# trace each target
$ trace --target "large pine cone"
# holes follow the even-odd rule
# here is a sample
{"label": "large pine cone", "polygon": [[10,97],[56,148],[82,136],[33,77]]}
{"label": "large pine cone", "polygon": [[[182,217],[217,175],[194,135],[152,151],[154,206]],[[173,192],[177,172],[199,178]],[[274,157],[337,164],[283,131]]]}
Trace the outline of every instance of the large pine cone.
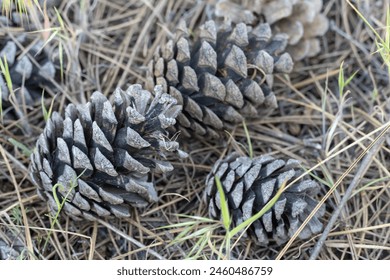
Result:
{"label": "large pine cone", "polygon": [[108,216],[112,214],[118,217],[126,217],[130,215],[128,206],[142,207],[157,200],[157,194],[150,176],[153,172],[161,173],[173,170],[173,166],[168,162],[164,161],[164,157],[172,153],[178,153],[180,157],[185,154],[178,149],[178,143],[169,139],[166,129],[175,124],[175,119],[181,109],[174,98],[163,92],[161,86],[156,86],[153,96],[149,91],[142,89],[140,85],[132,85],[125,91],[118,89],[114,92],[112,103],[100,92],[94,92],[89,103],[77,106],[71,104],[66,107],[64,120],[57,112],[53,113],[38,141],[36,149],[31,158],[31,175],[37,186],[39,195],[48,201],[53,212],[58,210],[54,194],[58,197],[59,203],[65,199],[64,209],[67,214],[76,219],[82,217],[93,220],[95,216]]}
{"label": "large pine cone", "polygon": [[273,81],[273,73],[288,73],[292,70],[293,64],[290,55],[284,52],[287,42],[287,37],[283,34],[272,35],[271,30],[268,24],[263,24],[254,29],[243,24],[216,26],[215,22],[209,21],[199,28],[195,39],[190,38],[189,32],[183,21],[178,28],[175,39],[170,41],[155,53],[153,60],[148,64],[148,89],[159,83],[160,84],[183,105],[183,112],[179,115],[177,128],[188,137],[192,135],[211,138],[220,138],[220,132],[226,125],[240,123],[246,118],[257,118],[265,115],[277,106],[276,99],[272,91]]}
{"label": "large pine cone", "polygon": [[222,0],[217,3],[215,9],[215,15],[219,17],[223,17],[234,22],[240,21],[245,17],[250,22],[254,22],[256,18],[255,13],[260,18],[264,17],[266,22],[272,26],[273,32],[283,32],[289,35],[289,44],[286,49],[291,55],[297,61],[307,57],[312,57],[318,54],[321,50],[318,36],[323,36],[328,29],[329,22],[326,16],[321,13],[323,2],[322,0],[266,0],[246,1],[251,4],[247,6],[241,6],[241,1],[233,0]]}
{"label": "large pine cone", "polygon": [[[220,196],[215,183],[215,176],[219,177],[222,184],[234,225],[238,225],[260,211],[267,202],[273,197],[284,182],[289,183],[303,173],[295,169],[299,163],[295,160],[287,160],[275,159],[270,156],[261,156],[256,158],[240,157],[235,153],[228,157],[217,162],[208,176],[206,181],[207,187],[206,193],[209,201],[209,215],[215,219],[219,219],[221,215]],[[313,197],[320,190],[318,185],[314,180],[306,179],[296,183],[284,191],[272,208],[250,226],[248,232],[260,245],[268,245],[269,239],[273,239],[279,244],[285,243],[297,230],[317,204]],[[320,233],[323,224],[318,219],[325,213],[322,207],[309,222],[299,236],[302,240],[308,238],[313,234]]]}
{"label": "large pine cone", "polygon": [[2,60],[6,59],[14,93],[10,94],[4,74],[0,72],[0,86],[2,94],[3,111],[6,116],[12,116],[9,118],[19,118],[23,116],[24,108],[31,107],[40,102],[44,88],[52,84],[50,80],[54,79],[56,70],[52,61],[48,58],[48,53],[42,50],[44,43],[41,41],[33,42],[23,35],[17,37],[15,41],[7,37],[0,37],[0,56]]}

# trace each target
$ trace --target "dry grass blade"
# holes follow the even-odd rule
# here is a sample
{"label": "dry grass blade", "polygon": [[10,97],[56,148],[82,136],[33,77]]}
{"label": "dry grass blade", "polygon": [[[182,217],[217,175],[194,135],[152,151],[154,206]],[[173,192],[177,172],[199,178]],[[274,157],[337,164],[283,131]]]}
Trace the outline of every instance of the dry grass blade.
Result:
{"label": "dry grass blade", "polygon": [[12,168],[5,153],[4,149],[0,144],[0,152],[9,172],[12,181],[18,198],[19,203],[19,207],[20,207],[23,219],[23,223],[25,226],[25,234],[28,252],[33,255],[34,250],[33,249],[33,244],[30,231],[28,218],[27,217],[25,208],[20,192],[19,185],[17,182]]}
{"label": "dry grass blade", "polygon": [[121,231],[110,224],[100,219],[97,219],[98,222],[114,232],[120,236],[121,236],[132,243],[133,244],[140,248],[140,250],[143,250],[157,258],[161,260],[164,260],[165,258],[153,250],[149,247],[136,240],[130,236]]}
{"label": "dry grass blade", "polygon": [[[333,226],[338,218],[343,208],[351,196],[353,191],[357,186],[366,172],[375,156],[381,148],[385,140],[385,134],[390,130],[390,123],[381,134],[367,147],[366,151],[359,156],[351,165],[351,168],[347,171],[351,171],[363,157],[363,159],[360,166],[356,173],[354,178],[347,189],[342,199],[333,214],[316,245],[313,249],[310,259],[315,259],[317,258],[321,248]],[[341,178],[340,182],[345,178]],[[338,182],[336,182],[335,185],[336,187]]]}
{"label": "dry grass blade", "polygon": [[[325,202],[333,192],[360,161],[365,156],[365,161],[361,165],[361,169],[358,170],[359,176],[355,176],[356,180],[351,183],[349,191],[344,195],[342,203],[337,209],[334,213],[326,228],[323,235],[322,235],[325,240],[327,235],[330,231],[340,212],[342,208],[348,200],[353,190],[356,186],[360,177],[368,167],[372,159],[378,151],[385,140],[384,135],[389,132],[390,127],[390,123],[385,126],[385,127],[379,135],[353,162],[347,170],[335,183],[315,208],[310,214],[294,235],[284,247],[278,255],[276,259],[280,259],[285,253],[294,241],[297,236],[303,229],[318,210]],[[318,241],[316,248],[311,257],[316,258],[322,245],[323,241],[320,244]],[[374,147],[371,151],[369,150]]]}

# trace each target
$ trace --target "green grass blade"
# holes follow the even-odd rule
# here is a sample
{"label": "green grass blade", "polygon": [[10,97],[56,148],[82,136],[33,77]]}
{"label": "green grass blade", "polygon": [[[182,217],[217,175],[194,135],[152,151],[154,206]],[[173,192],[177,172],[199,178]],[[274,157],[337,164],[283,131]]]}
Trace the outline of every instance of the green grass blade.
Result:
{"label": "green grass blade", "polygon": [[354,78],[359,71],[360,70],[356,70],[347,80],[348,81],[346,81],[344,86],[347,86]]}
{"label": "green grass blade", "polygon": [[211,231],[212,231],[213,227],[209,227],[211,226],[207,227],[204,227],[198,230],[197,230],[190,234],[185,236],[185,237],[182,238],[183,241],[186,240],[201,236],[202,236],[207,233]]}
{"label": "green grass blade", "polygon": [[25,156],[30,157],[30,155],[31,155],[33,151],[26,146],[22,143],[21,143],[18,141],[12,138],[9,138],[8,141],[13,145],[22,151],[24,155],[27,155]]}
{"label": "green grass blade", "polygon": [[351,198],[358,194],[359,193],[365,190],[371,186],[381,182],[385,182],[389,180],[390,178],[390,176],[385,176],[387,177],[384,177],[376,179],[373,180],[364,185],[363,186],[356,189],[351,196]]}
{"label": "green grass blade", "polygon": [[206,235],[205,237],[201,239],[202,242],[200,243],[199,248],[195,255],[191,258],[194,259],[199,259],[200,255],[203,253],[206,246],[208,242],[208,236]]}
{"label": "green grass blade", "polygon": [[249,157],[252,158],[253,158],[253,149],[250,134],[249,136],[249,132],[247,128],[246,123],[247,122],[243,121],[243,126],[247,140],[249,153]]}
{"label": "green grass blade", "polygon": [[179,223],[162,226],[157,228],[158,229],[166,229],[175,228],[184,227],[192,225],[201,224],[213,224],[217,223],[215,220],[203,217],[196,216],[192,216],[181,214],[175,214],[175,216],[179,216],[181,217],[190,219],[190,221],[187,221]]}
{"label": "green grass blade", "polygon": [[163,226],[157,228],[158,230],[167,229],[177,228],[190,226],[195,224],[197,222],[193,221],[187,221],[189,222],[185,222],[174,224]]}
{"label": "green grass blade", "polygon": [[215,176],[215,180],[220,197],[221,213],[223,224],[226,231],[229,231],[230,227],[230,221],[231,223],[230,217],[227,200],[226,199],[224,191],[222,185],[218,176]]}
{"label": "green grass blade", "polygon": [[3,99],[2,94],[2,90],[0,86],[0,122],[3,123],[3,112],[2,101]]}
{"label": "green grass blade", "polygon": [[369,22],[363,15],[350,1],[351,0],[347,0],[347,2],[350,6],[358,15],[375,35],[376,39],[377,52],[379,52],[384,62],[388,67],[388,73],[390,77],[390,8],[387,9],[386,27],[385,32],[386,32],[384,40],[381,36]]}
{"label": "green grass blade", "polygon": [[77,177],[72,179],[70,183],[70,187],[68,191],[62,199],[62,201],[59,200],[57,193],[57,188],[60,187],[64,187],[59,183],[55,184],[52,188],[53,197],[56,203],[58,209],[57,210],[54,217],[53,217],[49,215],[51,221],[50,222],[50,230],[46,239],[45,243],[43,247],[43,251],[45,251],[50,237],[53,229],[54,229],[54,225],[58,223],[58,219],[61,211],[65,204],[68,200],[68,198],[72,192],[78,185],[77,179],[81,178],[86,170],[85,168]]}
{"label": "green grass blade", "polygon": [[183,229],[181,233],[173,240],[168,244],[171,245],[175,244],[180,243],[186,240],[186,238],[185,238],[188,234],[189,233],[194,229],[195,225],[191,225],[193,226],[189,226]]}
{"label": "green grass blade", "polygon": [[66,28],[65,27],[64,22],[59,12],[56,8],[55,6],[54,9],[56,13],[56,15],[62,29]]}
{"label": "green grass blade", "polygon": [[344,72],[343,68],[344,62],[343,60],[341,64],[340,64],[338,80],[339,93],[340,99],[341,101],[344,91],[345,82],[344,79]]}
{"label": "green grass blade", "polygon": [[379,34],[375,29],[368,21],[360,12],[350,1],[351,0],[347,0],[348,3],[351,7],[358,15],[371,30],[375,35],[381,43],[385,43]]}
{"label": "green grass blade", "polygon": [[57,192],[57,188],[63,186],[58,183],[56,184],[52,187],[52,189],[53,197],[56,203],[57,207],[60,212],[61,208],[60,210],[61,207],[61,203],[58,197]]}
{"label": "green grass blade", "polygon": [[54,99],[55,101],[56,95],[52,100],[48,111],[46,108],[44,102],[45,99],[44,94],[44,89],[42,92],[41,100],[41,104],[42,112],[45,122],[47,122],[51,116],[54,104]]}
{"label": "green grass blade", "polygon": [[209,223],[215,223],[215,220],[205,217],[198,216],[194,216],[183,214],[172,214],[175,216],[185,218],[196,220],[206,223],[208,222]]}
{"label": "green grass blade", "polygon": [[11,4],[12,4],[11,0],[3,0],[2,3],[2,14],[5,14],[7,18],[9,18],[11,11]]}
{"label": "green grass blade", "polygon": [[40,50],[39,49],[38,53],[44,49],[46,45],[50,43],[59,33],[59,28],[50,28],[50,29],[35,31],[38,32],[42,32],[46,31],[51,30],[53,31],[49,37],[42,46]]}
{"label": "green grass blade", "polygon": [[186,258],[189,259],[196,259],[199,254],[204,250],[205,246],[207,243],[208,235],[206,234],[205,234],[199,238],[199,239],[195,244],[191,250],[187,255]]}
{"label": "green grass blade", "polygon": [[231,236],[228,234],[226,234],[219,249],[218,255],[218,259],[221,260],[226,260],[230,259],[230,255],[231,241]]}
{"label": "green grass blade", "polygon": [[43,14],[42,8],[41,7],[38,1],[39,0],[33,0],[33,1],[35,5],[42,14]]}
{"label": "green grass blade", "polygon": [[9,91],[10,95],[11,94],[13,93],[13,89],[11,76],[9,70],[8,63],[5,55],[4,53],[3,61],[0,57],[0,69],[3,74],[4,77],[6,81],[7,87]]}

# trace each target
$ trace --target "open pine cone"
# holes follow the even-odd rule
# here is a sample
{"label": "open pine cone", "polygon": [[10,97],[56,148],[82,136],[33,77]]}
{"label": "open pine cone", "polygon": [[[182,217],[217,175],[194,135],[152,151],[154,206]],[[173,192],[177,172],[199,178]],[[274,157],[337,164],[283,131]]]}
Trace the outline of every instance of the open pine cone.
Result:
{"label": "open pine cone", "polygon": [[49,58],[47,53],[42,49],[45,44],[41,41],[33,42],[22,35],[17,37],[15,41],[8,37],[4,37],[0,36],[0,56],[3,61],[5,57],[8,66],[9,74],[12,82],[13,94],[11,94],[7,85],[5,74],[0,73],[0,85],[2,96],[3,111],[6,117],[10,117],[11,119],[20,118],[25,114],[25,108],[32,107],[40,102],[44,87],[52,85],[51,81],[55,75],[55,67],[53,63]]}
{"label": "open pine cone", "polygon": [[12,231],[3,226],[0,226],[0,260],[14,260],[20,258],[23,251],[25,251],[25,247],[18,236]]}
{"label": "open pine cone", "polygon": [[265,115],[277,106],[277,101],[272,91],[273,81],[273,73],[289,73],[293,67],[292,59],[289,54],[284,52],[287,42],[287,37],[283,34],[272,35],[271,30],[268,24],[261,24],[254,29],[242,23],[228,25],[216,26],[215,21],[208,21],[198,29],[195,38],[191,38],[184,22],[178,27],[175,39],[170,41],[156,52],[148,67],[148,88],[151,88],[158,83],[183,105],[183,112],[179,115],[177,128],[186,136],[194,136],[210,138],[219,138],[221,130],[230,124],[240,123],[246,118],[258,118]]}
{"label": "open pine cone", "polygon": [[[215,184],[215,176],[219,178],[222,184],[230,213],[233,218],[233,224],[237,226],[260,211],[276,193],[283,183],[287,184],[297,178],[302,173],[296,169],[298,162],[294,160],[287,160],[275,159],[270,156],[261,156],[252,159],[248,157],[241,157],[237,154],[233,154],[223,159],[218,161],[214,166],[206,181],[207,186],[206,195],[209,202],[209,215],[215,219],[219,219],[221,215],[220,195]],[[248,234],[254,238],[258,244],[267,245],[271,238],[279,244],[285,243],[297,230],[318,203],[313,197],[319,192],[319,185],[314,181],[306,178],[294,184],[283,192],[278,200],[271,209],[249,227]],[[324,213],[324,208],[320,208],[304,229],[299,235],[302,240],[322,231],[322,223],[318,220]]]}
{"label": "open pine cone", "polygon": [[66,107],[64,120],[57,112],[53,113],[38,141],[36,149],[31,157],[31,174],[33,179],[38,187],[38,193],[43,199],[47,200],[52,211],[58,211],[58,202],[66,201],[62,209],[75,220],[82,217],[92,220],[97,216],[104,216],[129,217],[130,206],[137,207],[143,207],[157,200],[157,194],[150,175],[154,173],[163,173],[173,170],[173,166],[163,159],[168,155],[174,153],[180,156],[186,156],[183,152],[179,150],[178,143],[169,139],[167,129],[175,124],[175,119],[181,109],[174,98],[163,92],[161,86],[156,86],[153,95],[148,91],[142,89],[140,85],[132,85],[125,91],[118,89],[114,92],[112,103],[100,92],[94,92],[89,103],[77,106],[71,104]]}
{"label": "open pine cone", "polygon": [[311,57],[317,55],[321,49],[318,37],[324,35],[328,29],[329,24],[326,16],[321,13],[323,2],[322,0],[264,0],[246,1],[247,6],[242,6],[242,1],[232,0],[220,0],[215,7],[215,15],[237,23],[245,18],[249,24],[256,21],[256,14],[260,21],[264,21],[271,25],[273,32],[282,32],[288,34],[289,38],[289,44],[286,49],[296,61],[300,60],[306,57]]}

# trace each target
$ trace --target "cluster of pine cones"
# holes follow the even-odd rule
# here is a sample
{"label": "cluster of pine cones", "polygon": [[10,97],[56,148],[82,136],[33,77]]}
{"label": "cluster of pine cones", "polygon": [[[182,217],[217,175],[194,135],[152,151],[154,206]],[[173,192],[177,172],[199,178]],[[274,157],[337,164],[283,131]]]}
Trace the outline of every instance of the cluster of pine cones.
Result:
{"label": "cluster of pine cones", "polygon": [[[68,104],[64,116],[57,112],[53,112],[37,142],[35,150],[31,157],[31,178],[38,188],[38,195],[48,202],[50,209],[54,212],[61,210],[76,220],[84,219],[93,220],[100,217],[130,217],[131,207],[144,207],[158,200],[153,174],[173,171],[172,160],[184,158],[188,155],[179,148],[180,139],[191,137],[222,141],[225,136],[224,131],[243,121],[263,117],[279,106],[273,90],[274,74],[288,74],[293,71],[293,64],[301,59],[315,55],[319,50],[319,36],[324,34],[327,28],[327,20],[321,13],[322,1],[264,1],[252,6],[259,10],[249,10],[231,1],[220,1],[213,7],[210,19],[193,32],[189,32],[184,21],[178,26],[174,37],[159,48],[148,65],[146,85],[131,85],[125,90],[118,88],[108,98],[99,92],[95,92],[88,103],[80,105]],[[221,203],[215,182],[216,176],[221,180],[234,225],[238,225],[259,211],[274,195],[280,187],[292,181],[296,180],[282,195],[271,209],[251,225],[246,233],[265,246],[271,239],[280,244],[286,242],[297,230],[317,204],[314,196],[319,192],[319,185],[311,179],[295,180],[302,173],[297,162],[264,156],[253,158],[243,157],[233,154],[216,162],[205,182],[205,196],[209,202],[209,213],[212,218],[220,219]],[[21,91],[14,98],[29,104],[41,96],[40,89],[51,82],[55,75],[55,68],[46,55],[35,56],[37,51],[42,51],[38,42],[26,42],[21,38],[7,38],[0,40],[0,55],[6,57],[14,86]],[[322,208],[310,221],[300,234],[300,238],[307,238],[323,229],[319,219],[323,213]],[[3,105],[12,103],[5,79],[0,74],[0,83],[3,93]],[[19,53],[21,48],[27,48],[28,52]],[[179,141],[174,137],[180,132]]]}

